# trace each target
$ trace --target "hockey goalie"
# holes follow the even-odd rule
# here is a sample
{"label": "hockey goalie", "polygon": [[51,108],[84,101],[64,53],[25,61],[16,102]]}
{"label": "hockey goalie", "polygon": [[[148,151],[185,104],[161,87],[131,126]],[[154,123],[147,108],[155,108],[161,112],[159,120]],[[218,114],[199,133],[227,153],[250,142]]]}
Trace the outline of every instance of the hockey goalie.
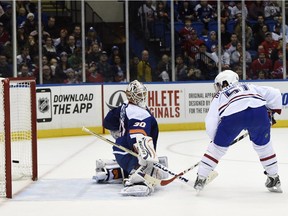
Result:
{"label": "hockey goalie", "polygon": [[153,164],[159,162],[167,167],[167,157],[162,157],[158,158],[156,151],[158,135],[159,131],[158,124],[156,120],[149,110],[146,104],[147,96],[147,87],[136,79],[128,84],[125,94],[128,100],[118,107],[111,110],[105,115],[103,126],[108,129],[118,145],[122,146],[137,153],[138,157],[136,157],[114,146],[113,147],[113,153],[115,156],[115,160],[102,160],[100,159],[96,161],[96,175],[93,177],[97,183],[122,183],[123,181],[124,187],[120,193],[125,196],[146,196],[151,194],[154,190],[155,185],[144,178],[145,174],[159,179],[166,178],[165,173],[160,170],[154,168]]}

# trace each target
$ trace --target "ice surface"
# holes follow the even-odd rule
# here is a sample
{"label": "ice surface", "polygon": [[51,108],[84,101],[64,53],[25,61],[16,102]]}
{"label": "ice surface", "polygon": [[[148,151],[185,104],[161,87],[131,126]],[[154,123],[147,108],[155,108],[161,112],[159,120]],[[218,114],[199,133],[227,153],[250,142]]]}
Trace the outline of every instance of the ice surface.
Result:
{"label": "ice surface", "polygon": [[[95,162],[96,158],[108,159],[113,157],[110,145],[92,136],[45,139],[39,139],[38,144],[39,178],[38,182],[24,181],[13,182],[13,199],[0,198],[0,216],[91,216],[105,216],[152,215],[158,216],[162,215],[205,216],[211,215],[216,216],[254,216],[287,215],[288,206],[288,183],[288,153],[287,128],[272,129],[272,138],[278,158],[280,176],[284,193],[278,194],[269,192],[264,185],[266,178],[256,153],[247,137],[230,148],[215,170],[219,172],[218,177],[197,196],[194,189],[177,180],[167,186],[156,188],[155,193],[148,197],[122,197],[119,192],[123,185],[98,185],[91,179],[95,172]],[[158,149],[158,156],[168,155],[169,168],[177,173],[198,162],[204,152],[209,141],[208,137],[204,131],[183,131],[179,132],[161,132],[159,136]],[[185,177],[194,181],[197,169],[186,173]],[[112,139],[108,134],[107,138]]]}

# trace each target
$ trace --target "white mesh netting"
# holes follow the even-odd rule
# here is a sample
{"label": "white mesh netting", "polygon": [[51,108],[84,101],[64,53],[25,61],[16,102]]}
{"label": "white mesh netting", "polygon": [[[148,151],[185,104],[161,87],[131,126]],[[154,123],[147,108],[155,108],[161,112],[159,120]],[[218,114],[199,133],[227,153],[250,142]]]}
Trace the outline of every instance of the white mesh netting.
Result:
{"label": "white mesh netting", "polygon": [[[10,81],[10,105],[11,143],[12,174],[12,180],[16,180],[25,179],[32,176],[32,145],[31,114],[32,110],[31,109],[30,82],[22,81]],[[5,124],[4,117],[5,113],[1,111],[0,118],[1,137],[0,144],[0,195],[5,196],[5,181],[6,177],[5,152],[5,137],[4,128]],[[0,109],[4,111],[3,85],[1,81],[0,98]]]}

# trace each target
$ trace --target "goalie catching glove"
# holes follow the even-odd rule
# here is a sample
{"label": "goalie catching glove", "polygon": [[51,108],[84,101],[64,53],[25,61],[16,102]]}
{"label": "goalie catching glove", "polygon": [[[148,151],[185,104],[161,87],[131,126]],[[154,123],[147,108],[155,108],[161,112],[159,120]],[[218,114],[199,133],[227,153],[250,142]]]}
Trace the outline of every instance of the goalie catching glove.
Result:
{"label": "goalie catching glove", "polygon": [[135,150],[138,154],[138,161],[139,165],[144,166],[146,166],[150,164],[157,163],[159,162],[156,152],[154,148],[153,140],[151,137],[147,136],[137,136],[136,139],[136,143],[133,145]]}

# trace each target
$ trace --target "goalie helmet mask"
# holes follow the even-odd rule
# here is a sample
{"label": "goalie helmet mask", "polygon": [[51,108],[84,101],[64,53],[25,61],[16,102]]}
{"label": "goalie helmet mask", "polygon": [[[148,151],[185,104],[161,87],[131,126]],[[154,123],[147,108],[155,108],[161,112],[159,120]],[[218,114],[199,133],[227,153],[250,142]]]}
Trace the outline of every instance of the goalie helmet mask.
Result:
{"label": "goalie helmet mask", "polygon": [[131,82],[130,82],[127,87],[126,90],[126,96],[128,100],[128,101],[145,109],[146,107],[147,93],[147,89],[144,84],[136,80],[135,80]]}
{"label": "goalie helmet mask", "polygon": [[221,72],[216,76],[214,83],[214,87],[216,91],[216,92],[221,91],[224,87],[238,83],[239,79],[239,78],[238,74],[231,70],[225,70]]}

